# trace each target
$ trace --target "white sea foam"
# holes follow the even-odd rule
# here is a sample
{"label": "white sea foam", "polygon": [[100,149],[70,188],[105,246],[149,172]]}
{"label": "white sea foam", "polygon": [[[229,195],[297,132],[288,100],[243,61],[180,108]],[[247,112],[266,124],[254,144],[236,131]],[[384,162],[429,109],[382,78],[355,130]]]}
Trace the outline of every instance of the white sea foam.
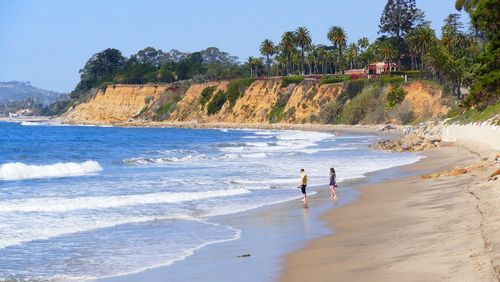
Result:
{"label": "white sea foam", "polygon": [[19,200],[13,200],[0,202],[0,212],[61,212],[86,209],[103,209],[127,206],[164,203],[176,203],[210,198],[231,196],[249,193],[251,191],[244,189],[231,189],[229,190],[201,191],[202,192],[164,192],[143,194],[116,196],[85,197],[69,198],[56,197],[34,198]]}
{"label": "white sea foam", "polygon": [[175,157],[153,158],[140,157],[127,159],[123,160],[122,162],[126,164],[133,164],[131,165],[138,164],[142,165],[147,164],[162,164],[176,162],[190,162],[195,161],[206,160],[207,158],[208,157],[204,154],[199,154],[201,155],[190,155],[183,157],[179,158]]}
{"label": "white sea foam", "polygon": [[63,235],[79,232],[84,232],[104,228],[108,228],[124,224],[133,223],[141,223],[156,220],[183,219],[181,220],[196,220],[186,215],[178,214],[173,214],[162,216],[130,216],[122,215],[110,216],[103,218],[99,218],[84,216],[70,217],[72,216],[66,216],[62,218],[58,217],[50,217],[46,215],[31,214],[30,217],[22,217],[16,221],[15,229],[9,222],[0,222],[1,231],[6,231],[9,236],[4,236],[0,237],[0,249],[16,245],[35,240],[43,240]]}
{"label": "white sea foam", "polygon": [[76,163],[72,162],[51,164],[47,165],[30,165],[19,162],[9,163],[0,165],[0,180],[16,180],[29,179],[48,178],[57,177],[78,176],[101,171],[102,167],[98,162],[89,160],[81,163]]}
{"label": "white sea foam", "polygon": [[336,137],[330,133],[298,131],[276,131],[272,132],[264,131],[258,131],[253,134],[259,135],[272,136],[279,140],[276,142],[249,142],[230,144],[231,145],[219,148],[220,151],[231,153],[256,153],[279,152],[290,152],[305,149],[311,149],[308,147],[316,146],[318,142],[330,138]]}

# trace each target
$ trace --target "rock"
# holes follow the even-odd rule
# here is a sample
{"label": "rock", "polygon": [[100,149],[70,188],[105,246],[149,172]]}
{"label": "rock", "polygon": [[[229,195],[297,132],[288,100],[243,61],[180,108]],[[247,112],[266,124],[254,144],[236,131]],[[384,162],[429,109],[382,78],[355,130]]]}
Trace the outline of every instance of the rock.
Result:
{"label": "rock", "polygon": [[[375,143],[371,148],[378,150],[390,151],[394,152],[413,151],[419,151],[439,146],[441,142],[440,135],[441,137],[441,127],[437,125],[430,123],[425,123],[416,127],[406,128],[404,132],[407,133],[402,137],[395,140],[387,140]],[[386,126],[380,130],[382,131]]]}

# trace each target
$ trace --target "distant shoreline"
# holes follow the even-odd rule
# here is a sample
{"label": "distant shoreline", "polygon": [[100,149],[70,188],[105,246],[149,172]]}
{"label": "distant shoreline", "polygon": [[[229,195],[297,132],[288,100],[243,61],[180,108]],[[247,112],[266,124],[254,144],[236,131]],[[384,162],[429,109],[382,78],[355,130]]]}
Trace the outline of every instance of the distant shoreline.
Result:
{"label": "distant shoreline", "polygon": [[49,116],[24,116],[22,117],[13,118],[7,117],[0,117],[0,122],[26,122],[24,121],[31,122],[45,122],[53,120],[54,121],[61,121],[57,118],[53,118]]}

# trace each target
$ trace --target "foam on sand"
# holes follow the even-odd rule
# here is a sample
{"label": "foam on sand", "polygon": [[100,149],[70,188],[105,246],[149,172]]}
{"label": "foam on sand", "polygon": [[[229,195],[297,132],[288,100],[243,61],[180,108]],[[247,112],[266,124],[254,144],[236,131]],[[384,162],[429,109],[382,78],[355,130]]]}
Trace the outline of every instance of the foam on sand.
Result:
{"label": "foam on sand", "polygon": [[30,165],[19,162],[8,163],[0,165],[0,180],[15,180],[32,179],[56,177],[79,176],[98,172],[102,170],[101,166],[98,162],[89,160],[81,163],[70,162],[45,165]]}

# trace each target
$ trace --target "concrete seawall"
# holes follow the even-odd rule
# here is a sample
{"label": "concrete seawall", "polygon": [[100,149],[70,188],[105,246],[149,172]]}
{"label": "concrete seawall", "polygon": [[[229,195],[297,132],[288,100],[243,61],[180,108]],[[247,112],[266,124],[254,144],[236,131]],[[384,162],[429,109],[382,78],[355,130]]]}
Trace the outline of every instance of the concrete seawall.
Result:
{"label": "concrete seawall", "polygon": [[442,133],[442,141],[450,142],[469,143],[480,143],[488,146],[495,150],[500,150],[500,126],[496,126],[486,123],[472,123],[474,124],[458,125],[450,125],[444,126]]}

